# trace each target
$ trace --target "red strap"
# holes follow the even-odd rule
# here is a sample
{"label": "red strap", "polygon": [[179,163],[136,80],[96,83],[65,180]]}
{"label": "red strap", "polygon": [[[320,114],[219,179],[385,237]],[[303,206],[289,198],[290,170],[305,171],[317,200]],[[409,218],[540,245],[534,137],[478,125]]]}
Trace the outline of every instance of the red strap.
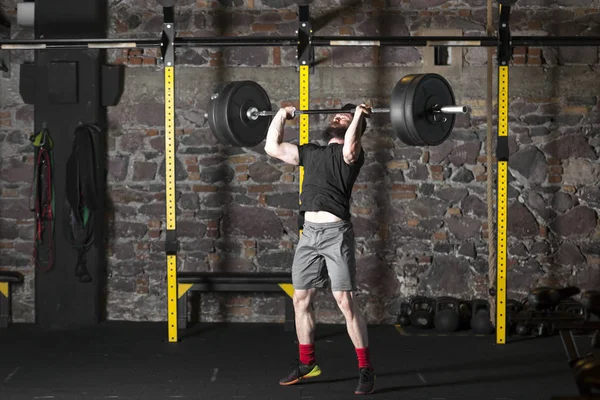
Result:
{"label": "red strap", "polygon": [[[54,218],[52,208],[52,172],[51,159],[47,150],[42,146],[40,148],[36,162],[38,167],[44,165],[46,169],[46,179],[45,183],[46,193],[46,201],[43,205],[41,199],[36,189],[35,204],[35,210],[37,223],[34,240],[34,258],[36,266],[45,272],[50,270],[54,264],[53,227],[53,220]],[[38,262],[37,244],[42,242],[45,224],[45,221],[49,221],[51,228],[49,235],[49,257],[47,266],[43,269]]]}

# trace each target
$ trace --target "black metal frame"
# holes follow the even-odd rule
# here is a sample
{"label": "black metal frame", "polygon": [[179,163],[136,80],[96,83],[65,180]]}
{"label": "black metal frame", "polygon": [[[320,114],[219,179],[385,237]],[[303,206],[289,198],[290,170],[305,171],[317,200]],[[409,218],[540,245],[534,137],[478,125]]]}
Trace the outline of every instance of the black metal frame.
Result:
{"label": "black metal frame", "polygon": [[[311,27],[308,5],[299,5],[297,36],[256,36],[220,37],[178,37],[174,36],[171,44],[165,44],[165,31],[160,38],[124,38],[112,39],[108,38],[88,39],[30,39],[26,40],[0,39],[0,50],[75,49],[101,48],[105,49],[118,48],[151,48],[162,47],[163,57],[169,46],[178,47],[233,47],[256,46],[297,46],[299,65],[308,65],[312,67],[314,63],[314,47],[333,47],[342,46],[365,47],[373,46],[380,47],[386,46],[429,47],[437,46],[458,47],[498,47],[505,54],[509,54],[512,48],[522,46],[528,47],[561,46],[579,47],[600,46],[600,36],[517,36],[511,37],[508,25],[503,26],[502,15],[507,20],[510,10],[510,5],[501,5],[501,18],[498,36],[314,36]],[[163,7],[164,21],[174,21],[174,7]]]}
{"label": "black metal frame", "polygon": [[303,65],[308,65],[312,74],[314,71],[314,48],[312,42],[312,30],[309,13],[309,5],[299,5],[299,14],[297,47],[298,68]]}
{"label": "black metal frame", "polygon": [[[498,51],[498,60],[504,65],[508,65],[514,47],[539,47],[550,46],[554,47],[567,46],[573,47],[600,46],[600,36],[511,36],[507,21],[511,8],[507,4],[500,7],[499,36],[313,36],[310,20],[308,5],[299,5],[297,36],[186,37],[177,37],[175,30],[169,31],[165,22],[161,38],[124,38],[112,39],[108,38],[88,39],[32,39],[26,40],[0,39],[0,50],[36,50],[69,49],[106,49],[161,48],[163,65],[168,66],[167,58],[171,59],[174,66],[175,49],[179,47],[187,48],[194,47],[202,48],[219,47],[272,47],[297,46],[298,66],[308,65],[312,74],[315,66],[314,47],[381,47],[385,46],[400,47],[496,47]],[[174,7],[163,7],[164,21],[174,21]]]}
{"label": "black metal frame", "polygon": [[295,326],[295,315],[292,298],[285,293],[279,285],[280,283],[291,284],[291,274],[285,274],[277,273],[271,274],[265,273],[252,276],[245,274],[231,274],[199,272],[185,272],[178,274],[178,285],[191,285],[177,301],[177,323],[178,329],[186,329],[188,324],[187,314],[188,312],[188,296],[193,296],[193,292],[277,292],[282,293],[285,297],[285,314],[284,331],[293,331]]}
{"label": "black metal frame", "polygon": [[[9,51],[4,51],[0,50],[0,69],[3,78],[10,78],[10,73],[11,55]],[[10,38],[10,27],[1,21],[0,22],[0,41],[4,38]]]}
{"label": "black metal frame", "polygon": [[[432,47],[437,46],[460,47],[498,47],[501,41],[500,36],[350,36],[310,36],[310,46],[315,47],[338,47],[342,46],[365,47],[381,47],[385,46],[398,47]],[[155,38],[140,38],[112,39],[108,38],[90,39],[0,39],[0,50],[26,50],[77,49],[100,48],[106,49],[129,48],[154,48],[161,47],[162,40]],[[298,37],[292,36],[269,37],[253,36],[240,36],[236,37],[176,37],[174,43],[175,48],[180,47],[241,47],[264,46],[298,46]],[[600,46],[600,36],[512,36],[510,47],[577,47]]]}

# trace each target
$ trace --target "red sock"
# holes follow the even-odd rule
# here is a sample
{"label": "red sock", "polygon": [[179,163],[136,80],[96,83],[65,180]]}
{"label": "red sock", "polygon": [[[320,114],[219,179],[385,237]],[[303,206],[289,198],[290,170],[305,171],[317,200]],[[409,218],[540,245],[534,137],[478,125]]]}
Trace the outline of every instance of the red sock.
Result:
{"label": "red sock", "polygon": [[314,344],[299,344],[300,363],[308,365],[315,363],[315,349]]}
{"label": "red sock", "polygon": [[365,348],[355,348],[358,360],[359,368],[367,367],[371,367],[371,363],[370,359],[369,348],[367,347]]}

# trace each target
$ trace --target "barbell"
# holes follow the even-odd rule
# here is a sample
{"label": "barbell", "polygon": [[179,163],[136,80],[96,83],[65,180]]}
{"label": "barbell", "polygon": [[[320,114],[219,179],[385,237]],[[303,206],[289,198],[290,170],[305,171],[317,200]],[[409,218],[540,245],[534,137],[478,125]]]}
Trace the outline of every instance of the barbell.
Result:
{"label": "barbell", "polygon": [[[456,115],[469,113],[471,109],[467,106],[456,105],[453,91],[447,80],[439,74],[428,73],[407,75],[398,81],[392,90],[389,108],[373,108],[371,113],[389,113],[393,130],[401,141],[410,146],[436,146],[448,139],[454,127]],[[272,117],[277,112],[272,110],[271,102],[267,93],[259,84],[253,81],[246,80],[229,82],[218,85],[211,95],[207,114],[205,115],[208,120],[211,131],[222,144],[241,147],[253,147],[265,140]],[[312,110],[295,110],[294,116],[305,114],[330,114],[354,112],[354,110],[328,109],[316,109]]]}

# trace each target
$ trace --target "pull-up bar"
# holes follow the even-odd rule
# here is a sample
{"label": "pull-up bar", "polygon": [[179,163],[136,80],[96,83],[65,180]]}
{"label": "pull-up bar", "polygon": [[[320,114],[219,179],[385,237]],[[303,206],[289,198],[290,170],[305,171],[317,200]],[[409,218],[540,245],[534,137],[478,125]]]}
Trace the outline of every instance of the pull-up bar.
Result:
{"label": "pull-up bar", "polygon": [[[489,36],[387,36],[311,36],[309,42],[312,47],[383,47],[387,46],[395,47],[498,47],[500,43],[499,37]],[[62,49],[93,49],[158,48],[164,46],[164,40],[152,38],[126,38],[120,39],[101,38],[97,39],[34,39],[24,40],[0,39],[0,50],[39,50]],[[298,37],[294,36],[241,36],[237,37],[176,37],[173,46],[178,47],[232,47],[273,46],[298,46],[299,42]],[[574,47],[600,46],[600,36],[513,36],[510,47],[559,47],[563,46]]]}

